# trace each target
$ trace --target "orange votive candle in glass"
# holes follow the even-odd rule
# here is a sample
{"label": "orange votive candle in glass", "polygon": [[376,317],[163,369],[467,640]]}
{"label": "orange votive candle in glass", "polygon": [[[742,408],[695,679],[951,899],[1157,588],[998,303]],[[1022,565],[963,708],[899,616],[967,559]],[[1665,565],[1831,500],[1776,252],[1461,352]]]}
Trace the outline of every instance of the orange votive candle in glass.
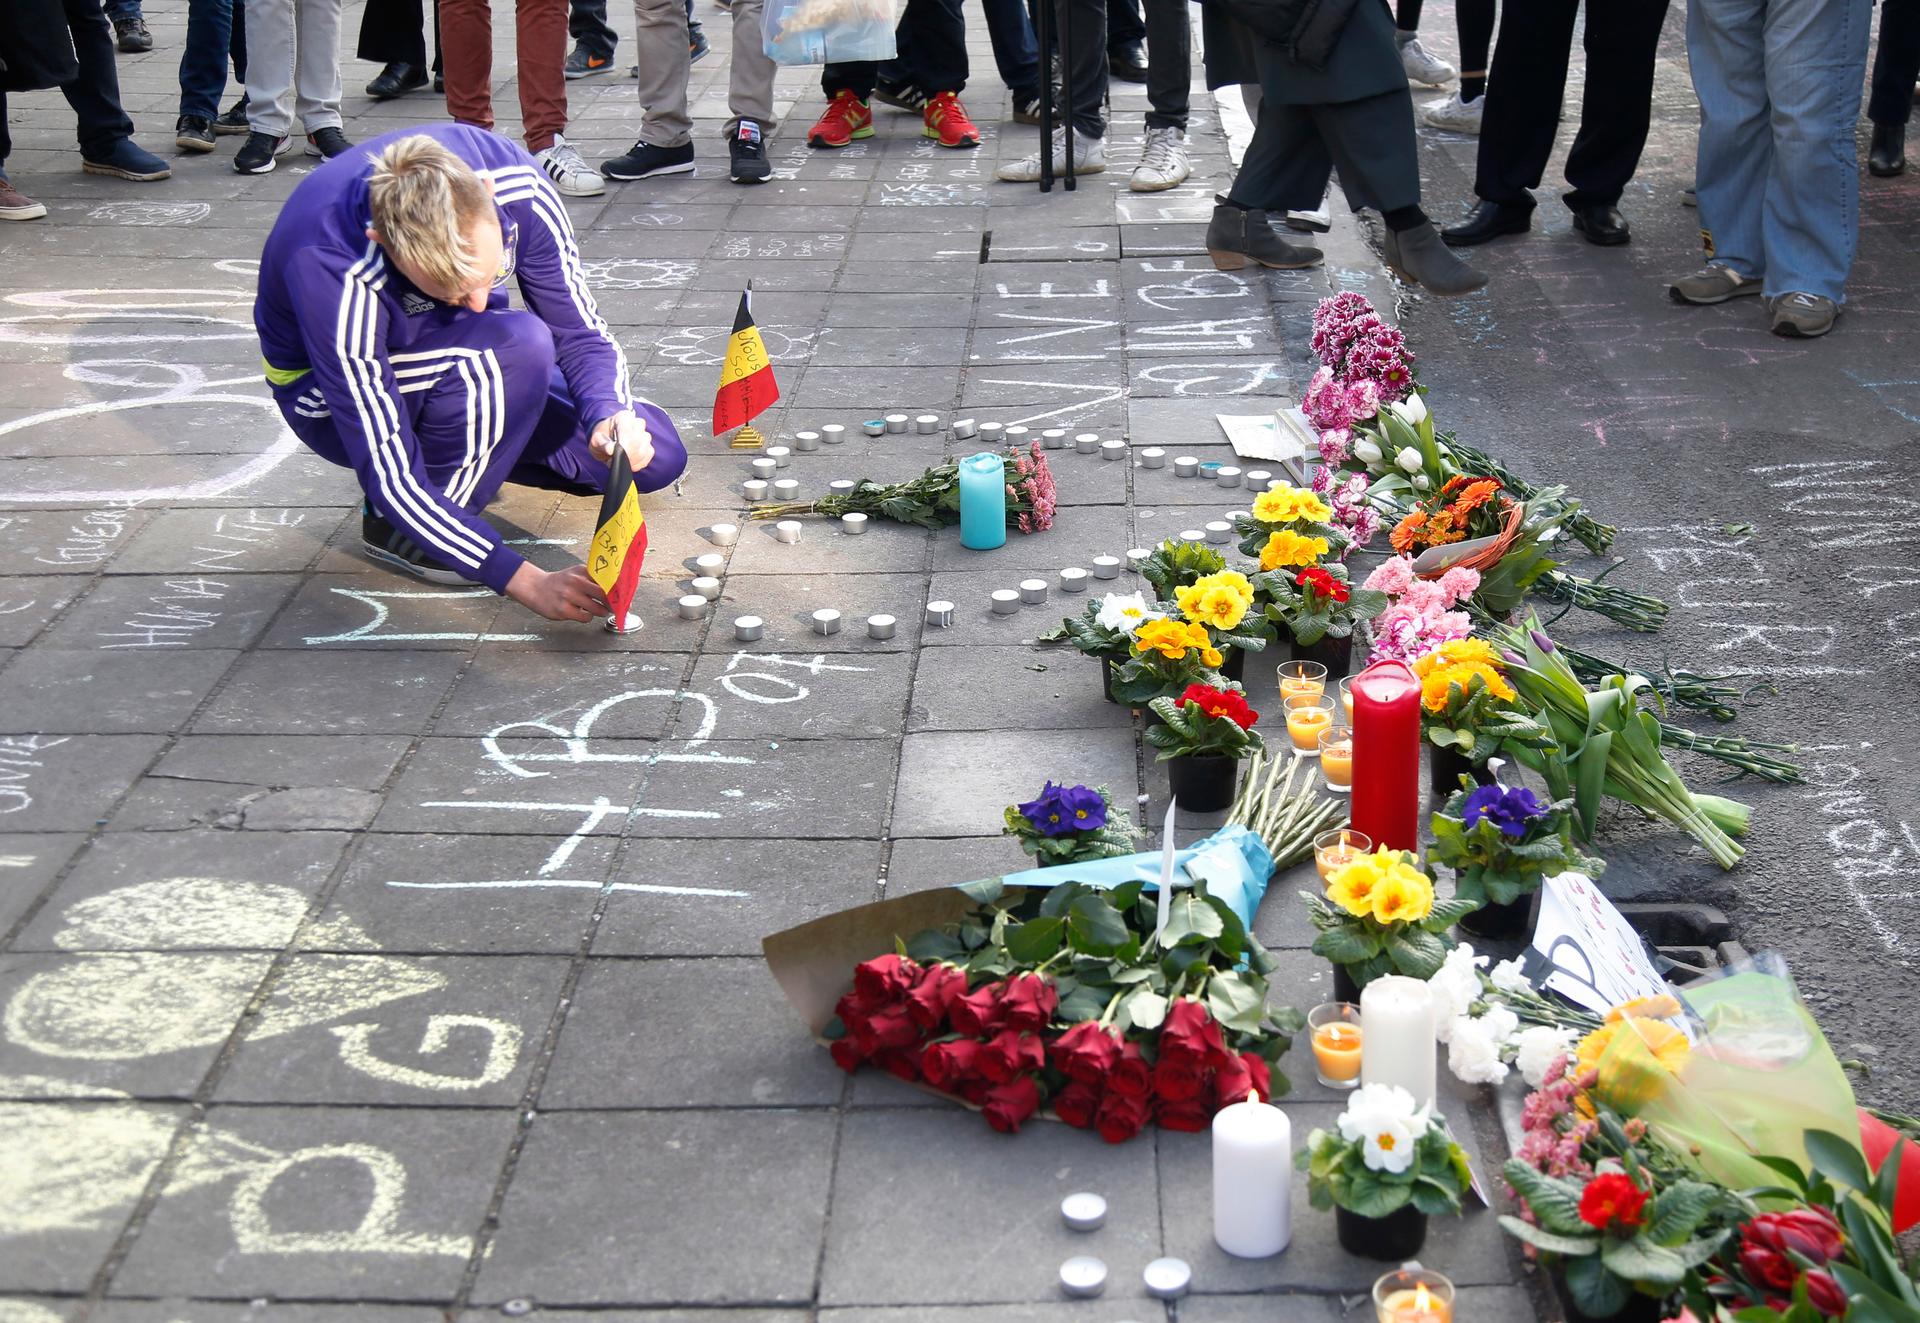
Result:
{"label": "orange votive candle in glass", "polygon": [[1411,1265],[1398,1271],[1386,1274],[1376,1282],[1372,1294],[1377,1323],[1452,1323],[1455,1292],[1452,1282],[1441,1274]]}
{"label": "orange votive candle in glass", "polygon": [[1327,669],[1323,664],[1309,661],[1288,661],[1277,666],[1277,680],[1279,692],[1283,701],[1296,697],[1320,698],[1324,695],[1327,678]]}
{"label": "orange votive candle in glass", "polygon": [[1350,686],[1351,682],[1350,677],[1339,679],[1337,686],[1339,700],[1346,723],[1351,725],[1353,717],[1353,698]]}
{"label": "orange votive candle in glass", "polygon": [[1319,736],[1333,726],[1333,700],[1323,696],[1298,695],[1285,700],[1287,729],[1297,757],[1317,757],[1319,752]]}
{"label": "orange votive candle in glass", "polygon": [[1322,732],[1318,739],[1321,770],[1328,789],[1337,794],[1347,794],[1351,792],[1353,768],[1353,746],[1351,729],[1343,726],[1335,726]]}
{"label": "orange votive candle in glass", "polygon": [[1309,1015],[1310,1039],[1315,1060],[1316,1074],[1322,1085],[1345,1090],[1357,1087],[1361,1071],[1362,1037],[1359,1007],[1351,1003],[1335,1002],[1316,1007]]}
{"label": "orange votive candle in glass", "polygon": [[1320,833],[1314,840],[1316,868],[1323,883],[1330,883],[1334,873],[1354,859],[1372,852],[1372,842],[1367,836],[1350,828],[1339,828]]}

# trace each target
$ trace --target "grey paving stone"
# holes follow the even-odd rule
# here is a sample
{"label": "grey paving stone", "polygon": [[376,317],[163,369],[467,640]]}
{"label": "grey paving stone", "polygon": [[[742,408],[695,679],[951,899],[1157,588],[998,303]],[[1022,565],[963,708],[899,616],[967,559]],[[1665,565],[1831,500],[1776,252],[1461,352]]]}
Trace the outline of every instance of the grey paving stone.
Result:
{"label": "grey paving stone", "polygon": [[[289,962],[215,1091],[217,1102],[512,1106],[520,1099],[559,997],[568,962],[563,957],[401,957],[386,955],[301,955]],[[323,1026],[313,1021],[336,996],[340,1004],[337,1021]]]}
{"label": "grey paving stone", "polygon": [[1088,732],[1052,731],[998,732],[930,732],[911,734],[904,741],[891,831],[895,837],[937,837],[999,834],[1005,805],[1029,799],[1045,779],[1106,786],[1124,801],[1134,794],[1134,740],[1130,731],[1104,730]]}
{"label": "grey paving stone", "polygon": [[[1139,1273],[1161,1250],[1152,1141],[1106,1146],[1096,1135],[1053,1123],[1033,1121],[1016,1136],[1003,1136],[955,1106],[933,1110],[853,1113],[844,1121],[820,1291],[821,1305],[956,1304],[977,1300],[985,1292],[1012,1303],[1058,1300],[1057,1267],[1067,1256],[1094,1251],[1085,1237],[1066,1228],[1058,1211],[1060,1198],[1077,1190],[1095,1190],[1109,1199],[1109,1216],[1097,1249],[1111,1270],[1107,1301],[1131,1303],[1146,1297]],[[935,1173],[972,1172],[976,1178],[959,1183]],[[902,1217],[903,1200],[914,1214]]]}
{"label": "grey paving stone", "polygon": [[[704,655],[698,662],[689,688],[712,698],[716,708],[690,701],[681,706],[673,730],[677,738],[693,739],[707,722],[731,736],[760,739],[819,738],[868,739],[896,737],[902,733],[916,658],[901,652],[876,652],[861,657],[836,653],[834,665],[851,669],[836,672],[833,683],[821,684],[806,669],[807,659],[792,658],[793,665],[775,663],[743,646],[729,653]],[[864,618],[850,618],[843,628],[865,634]]]}
{"label": "grey paving stone", "polygon": [[[535,1316],[543,1323],[813,1323],[808,1311],[770,1309],[614,1310],[594,1310],[585,1312],[543,1309]],[[460,1314],[461,1323],[493,1323],[501,1316],[497,1310],[474,1310]]]}
{"label": "grey paving stone", "polygon": [[[925,567],[933,540],[957,535],[948,531],[935,532],[870,515],[864,533],[849,536],[834,517],[804,517],[800,543],[782,543],[774,537],[771,523],[745,522],[728,564],[728,575],[767,574],[836,574],[898,573]],[[818,477],[811,481],[815,496],[825,496],[832,478]],[[831,472],[867,474],[866,466],[843,463]],[[908,460],[909,464],[932,464],[935,460]]]}
{"label": "grey paving stone", "polygon": [[[811,1297],[824,1227],[834,1123],[828,1115],[765,1111],[558,1114],[543,1117],[532,1128],[501,1214],[498,1237],[473,1289],[476,1303],[526,1297],[553,1304],[702,1305],[806,1303]],[[700,1191],[701,1218],[684,1216],[691,1191]],[[583,1207],[597,1210],[590,1220],[578,1216]]]}
{"label": "grey paving stone", "polygon": [[0,934],[4,934],[36,901],[47,886],[84,843],[84,836],[77,834],[22,835],[0,834]]}
{"label": "grey paving stone", "polygon": [[77,578],[46,576],[0,578],[0,646],[22,647],[32,642],[59,611],[84,591],[84,586]]}
{"label": "grey paving stone", "polygon": [[239,654],[226,649],[105,652],[44,648],[22,653],[0,676],[0,720],[16,733],[55,731],[79,734],[167,733],[181,728]]}
{"label": "grey paving stone", "polygon": [[[1162,446],[1181,454],[1200,446],[1227,447],[1227,439],[1217,421],[1217,414],[1267,414],[1287,401],[1265,396],[1250,400],[1176,397],[1132,399],[1126,404],[1129,439],[1136,445]],[[1174,481],[1171,467],[1159,473]],[[1259,466],[1279,472],[1279,466],[1263,463]]]}
{"label": "grey paving stone", "polygon": [[510,640],[524,632],[512,618],[494,630],[502,599],[484,587],[439,587],[394,574],[370,579],[357,575],[327,575],[308,579],[279,617],[262,644],[268,648],[321,648],[339,650],[396,647],[406,649],[467,649],[479,643]]}
{"label": "grey paving stone", "polygon": [[164,743],[158,736],[110,736],[25,734],[0,737],[0,809],[5,809],[7,828],[17,831],[88,831],[99,824]]}
{"label": "grey paving stone", "polygon": [[[85,1293],[162,1156],[185,1109],[118,1102],[100,1103],[49,1101],[8,1107],[11,1157],[21,1164],[10,1177],[10,1186],[37,1215],[33,1230],[0,1238],[0,1291]],[[42,1323],[42,1318],[27,1313],[27,1323]],[[61,1318],[51,1311],[44,1318]]]}
{"label": "grey paving stone", "polygon": [[291,939],[311,897],[323,886],[348,842],[341,833],[311,832],[251,835],[212,831],[111,834],[95,839],[12,946],[16,950],[112,951],[213,949],[279,950]]}
{"label": "grey paving stone", "polygon": [[921,657],[915,671],[909,730],[992,730],[1089,729],[1130,726],[1129,709],[1106,701],[1101,694],[1099,664],[1068,648],[978,648],[929,650]]}
{"label": "grey paving stone", "polygon": [[1249,405],[1243,412],[1262,412],[1273,406],[1262,403],[1286,393],[1291,378],[1284,356],[1254,357],[1232,357],[1224,354],[1201,359],[1183,356],[1158,358],[1129,365],[1129,391],[1131,399],[1203,397],[1219,405],[1224,397],[1229,404],[1243,400]]}
{"label": "grey paving stone", "polygon": [[[1273,1319],[1300,1320],[1326,1319],[1328,1323],[1344,1315],[1340,1307],[1348,1297],[1314,1296],[1290,1293],[1273,1295],[1196,1295],[1180,1303],[1180,1316],[1184,1323],[1268,1323]],[[1533,1323],[1538,1317],[1524,1289],[1513,1286],[1469,1286],[1458,1289],[1455,1301],[1455,1317],[1498,1323]],[[1371,1305],[1360,1305],[1360,1311],[1370,1310]]]}
{"label": "grey paving stone", "polygon": [[[342,1301],[450,1301],[517,1124],[515,1112],[482,1110],[215,1107],[116,1278],[118,1290],[137,1295],[179,1295],[217,1278],[224,1289],[249,1296],[286,1295]],[[209,1166],[243,1178],[205,1181]]]}
{"label": "grey paving stone", "polygon": [[825,323],[835,327],[933,327],[964,328],[972,322],[973,312],[970,300],[959,298],[926,299],[918,295],[861,293],[834,296],[826,308]]}
{"label": "grey paving stone", "polygon": [[[972,1306],[923,1306],[829,1309],[819,1313],[820,1323],[1086,1323],[1092,1311],[1103,1307],[1080,1302],[1061,1301],[1049,1303],[1002,1303]],[[1159,1323],[1169,1315],[1166,1307],[1153,1300],[1129,1301],[1123,1306],[1104,1306],[1105,1312],[1124,1311],[1116,1317]]]}
{"label": "grey paving stone", "polygon": [[106,825],[111,832],[177,831],[210,827],[226,830],[356,830],[369,825],[379,805],[378,796],[369,791],[332,787],[310,787],[274,790],[247,783],[232,783],[149,776],[139,780]]}
{"label": "grey paving stone", "polygon": [[414,734],[425,727],[464,664],[464,657],[451,652],[344,650],[258,651],[248,654],[233,668],[219,695],[198,718],[193,729],[199,732],[261,734]]}
{"label": "grey paving stone", "polygon": [[334,532],[348,527],[358,537],[358,520],[341,508],[172,509],[156,513],[131,543],[121,568],[142,573],[210,575],[295,572],[309,568]]}
{"label": "grey paving stone", "polygon": [[1033,865],[1030,857],[1021,852],[1010,838],[980,836],[976,837],[903,839],[893,843],[887,870],[886,890],[888,897],[1020,871]]}
{"label": "grey paving stone", "polygon": [[682,836],[692,825],[713,836],[860,838],[882,823],[893,783],[897,747],[890,741],[787,740],[763,741],[717,739],[685,756],[702,759],[671,765],[649,780],[628,829],[632,835]]}
{"label": "grey paving stone", "polygon": [[403,736],[288,736],[188,735],[173,743],[149,776],[214,781],[239,781],[261,786],[292,787],[339,787],[373,790],[384,784],[411,743]]}
{"label": "grey paving stone", "polygon": [[[832,671],[835,666],[860,664],[836,654],[911,651],[920,637],[927,598],[923,579],[917,574],[877,573],[832,577],[802,573],[798,574],[742,574],[727,579],[721,602],[724,607],[702,622],[669,621],[649,622],[648,629],[660,626],[660,636],[688,640],[701,634],[694,624],[704,625],[709,647],[716,651],[730,648],[793,658],[833,657],[821,665],[821,674],[836,676],[808,688],[854,689],[853,676]],[[735,644],[732,623],[740,615],[756,615],[764,621],[764,639],[754,643]],[[896,618],[896,637],[887,641],[872,640],[866,633],[865,620],[876,614],[889,614]],[[813,612],[824,608],[840,611],[843,625],[835,635],[820,635],[813,626]]]}
{"label": "grey paving stone", "polygon": [[[1104,554],[1121,556],[1132,545],[1130,516],[1124,508],[1099,507],[1068,508],[1057,512],[1051,529],[1025,536],[1010,526],[1005,544],[987,551],[965,548],[952,533],[935,541],[933,562],[936,571],[995,571],[1021,578],[1032,576],[1056,580],[1059,569],[1070,566],[1089,567],[1092,557]],[[1048,606],[1058,602],[1081,605],[1072,595],[1059,592],[1054,581]],[[1056,486],[1075,482],[1078,470],[1064,468],[1056,477]],[[1122,467],[1105,463],[1106,468]]]}
{"label": "grey paving stone", "polygon": [[[1338,1247],[1333,1214],[1314,1211],[1307,1202],[1305,1172],[1295,1172],[1292,1184],[1293,1239],[1285,1253],[1268,1260],[1240,1260],[1227,1255],[1213,1243],[1211,1225],[1211,1151],[1208,1136],[1162,1133],[1159,1137],[1159,1167],[1168,1252],[1189,1261],[1197,1278],[1217,1291],[1296,1289],[1365,1292],[1383,1269],[1378,1263],[1348,1254]],[[1495,1285],[1512,1280],[1514,1269],[1508,1260],[1509,1244],[1490,1209],[1474,1208],[1456,1218],[1431,1218],[1421,1261],[1438,1265],[1459,1285]],[[1299,1147],[1312,1128],[1332,1125],[1341,1108],[1336,1104],[1284,1103]],[[1476,1146],[1464,1125],[1454,1129],[1471,1156]],[[1475,1162],[1483,1177],[1489,1174],[1484,1163]]]}
{"label": "grey paving stone", "polygon": [[118,507],[95,509],[8,510],[0,513],[0,573],[11,575],[92,574],[104,568],[151,516],[147,511]]}
{"label": "grey paving stone", "polygon": [[[845,838],[832,840],[660,838],[631,840],[613,877],[613,893],[593,945],[595,955],[758,955],[764,937],[833,912],[877,899],[881,843],[876,839]],[[737,891],[743,895],[706,895],[664,888]]]}
{"label": "grey paving stone", "polygon": [[613,841],[609,839],[368,833],[360,838],[342,881],[306,940],[310,949],[357,949],[360,936],[382,950],[399,953],[570,954],[578,950],[611,865]]}
{"label": "grey paving stone", "polygon": [[428,1306],[413,1306],[304,1304],[266,1300],[244,1303],[191,1300],[134,1301],[108,1299],[90,1316],[105,1323],[196,1323],[438,1323],[445,1315]]}
{"label": "grey paving stone", "polygon": [[[855,260],[843,265],[835,285],[836,291],[844,293],[900,294],[918,290],[926,294],[944,296],[964,294],[973,289],[973,276],[964,266],[928,265],[923,263],[890,261],[868,262]],[[876,232],[866,227],[867,234]]]}
{"label": "grey paving stone", "polygon": [[477,658],[457,683],[433,730],[441,736],[481,736],[514,723],[545,723],[571,732],[586,722],[585,733],[605,737],[651,738],[663,735],[671,723],[674,707],[669,695],[678,690],[686,659],[672,653],[583,654],[562,662],[542,653],[491,651]]}
{"label": "grey paving stone", "polygon": [[[932,575],[929,597],[954,603],[953,625],[944,628],[928,627],[923,635],[926,646],[969,648],[985,645],[1033,647],[1036,660],[1047,660],[1055,655],[1054,645],[1037,645],[1039,635],[1058,626],[1075,596],[1051,590],[1046,603],[1022,604],[1018,611],[1005,615],[993,613],[991,593],[1003,589],[1017,590],[1019,583],[1029,577],[1043,577],[1044,570],[1009,569],[989,571],[939,572]],[[1112,584],[1119,591],[1135,591],[1144,581],[1124,574]],[[1124,547],[1118,552],[1094,554],[1124,554]]]}
{"label": "grey paving stone", "polygon": [[[389,795],[378,824],[382,831],[436,831],[476,833],[565,835],[574,831],[588,810],[571,806],[589,805],[602,796],[617,810],[629,804],[662,749],[656,742],[609,739],[571,747],[561,737],[545,735],[500,741],[497,758],[490,758],[479,739],[424,739]],[[618,832],[618,812],[611,824],[599,828],[606,834]],[[524,809],[500,808],[504,804],[535,805]],[[574,749],[592,761],[576,760]]]}
{"label": "grey paving stone", "polygon": [[840,1099],[845,1077],[823,1049],[813,1043],[761,959],[672,960],[590,960],[579,984],[540,1100],[544,1111],[574,1108],[722,1108],[832,1105]]}

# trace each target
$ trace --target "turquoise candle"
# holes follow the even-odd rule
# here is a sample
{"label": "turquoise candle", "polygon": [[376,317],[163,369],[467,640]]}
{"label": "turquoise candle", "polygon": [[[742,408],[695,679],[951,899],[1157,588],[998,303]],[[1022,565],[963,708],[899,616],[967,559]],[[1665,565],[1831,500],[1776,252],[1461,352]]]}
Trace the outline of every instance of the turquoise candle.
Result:
{"label": "turquoise candle", "polygon": [[961,534],[962,545],[971,549],[990,549],[1004,545],[1006,538],[1006,508],[1005,463],[1000,454],[989,451],[975,454],[962,459],[959,466]]}

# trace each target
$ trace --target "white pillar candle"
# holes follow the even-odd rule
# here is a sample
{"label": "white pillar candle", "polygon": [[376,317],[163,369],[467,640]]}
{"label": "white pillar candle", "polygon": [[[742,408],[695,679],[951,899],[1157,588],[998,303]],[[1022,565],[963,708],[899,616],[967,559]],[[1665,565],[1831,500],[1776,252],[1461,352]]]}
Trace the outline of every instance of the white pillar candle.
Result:
{"label": "white pillar candle", "polygon": [[1021,592],[1009,589],[1002,589],[991,592],[992,611],[997,614],[1011,614],[1017,611],[1021,603]]}
{"label": "white pillar candle", "polygon": [[863,534],[866,530],[869,518],[866,514],[858,512],[849,512],[841,517],[841,525],[844,533],[851,535]]}
{"label": "white pillar candle", "polygon": [[677,602],[678,613],[683,619],[695,620],[701,618],[705,613],[709,605],[708,598],[695,594],[680,596]]}
{"label": "white pillar candle", "polygon": [[1426,982],[1402,975],[1385,975],[1369,983],[1361,994],[1362,1083],[1396,1085],[1406,1089],[1420,1106],[1435,1101],[1437,1078],[1437,1057],[1434,1008]]}
{"label": "white pillar candle", "polygon": [[996,445],[1002,442],[1005,438],[1006,429],[1004,425],[996,422],[986,422],[978,424],[977,433],[980,440],[990,445]]}
{"label": "white pillar candle", "polygon": [[813,630],[819,635],[832,635],[839,631],[842,619],[840,611],[832,609],[821,609],[812,613]]}
{"label": "white pillar candle", "polygon": [[1197,457],[1189,456],[1177,456],[1174,460],[1176,476],[1181,477],[1196,477],[1200,468],[1200,461]]}
{"label": "white pillar candle", "polygon": [[889,640],[895,637],[897,622],[894,616],[886,614],[876,614],[869,617],[867,622],[869,638],[880,640]]}
{"label": "white pillar candle", "polygon": [[976,435],[977,427],[976,420],[969,418],[954,420],[950,425],[949,432],[957,439],[971,439]]}
{"label": "white pillar candle", "polygon": [[1268,1103],[1252,1099],[1225,1107],[1215,1114],[1212,1124],[1213,1199],[1214,1239],[1226,1253],[1243,1258],[1267,1258],[1284,1250],[1290,1241],[1290,1197],[1292,1172],[1291,1125],[1284,1112]]}
{"label": "white pillar candle", "polygon": [[1103,460],[1110,461],[1118,461],[1127,458],[1128,448],[1126,443],[1118,439],[1110,439],[1100,443],[1099,452]]}
{"label": "white pillar candle", "polygon": [[1231,488],[1241,486],[1242,471],[1238,466],[1222,465],[1215,471],[1215,479],[1219,486]]}
{"label": "white pillar candle", "polygon": [[743,493],[748,501],[752,503],[764,502],[768,497],[770,485],[767,481],[758,479],[750,479],[742,484]]}

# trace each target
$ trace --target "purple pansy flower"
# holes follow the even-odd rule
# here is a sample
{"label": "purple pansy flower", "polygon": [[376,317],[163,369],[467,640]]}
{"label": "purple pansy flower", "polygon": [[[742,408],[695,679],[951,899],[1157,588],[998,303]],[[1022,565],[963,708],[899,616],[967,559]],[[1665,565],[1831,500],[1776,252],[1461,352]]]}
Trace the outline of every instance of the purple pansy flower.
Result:
{"label": "purple pansy flower", "polygon": [[1482,818],[1489,820],[1506,836],[1516,838],[1525,837],[1533,820],[1545,815],[1549,809],[1527,787],[1479,786],[1469,793],[1462,812],[1462,819],[1468,831],[1474,829]]}
{"label": "purple pansy flower", "polygon": [[1058,786],[1048,780],[1036,800],[1017,805],[1017,809],[1042,836],[1057,837],[1102,828],[1107,822],[1107,806],[1099,792],[1085,786]]}

